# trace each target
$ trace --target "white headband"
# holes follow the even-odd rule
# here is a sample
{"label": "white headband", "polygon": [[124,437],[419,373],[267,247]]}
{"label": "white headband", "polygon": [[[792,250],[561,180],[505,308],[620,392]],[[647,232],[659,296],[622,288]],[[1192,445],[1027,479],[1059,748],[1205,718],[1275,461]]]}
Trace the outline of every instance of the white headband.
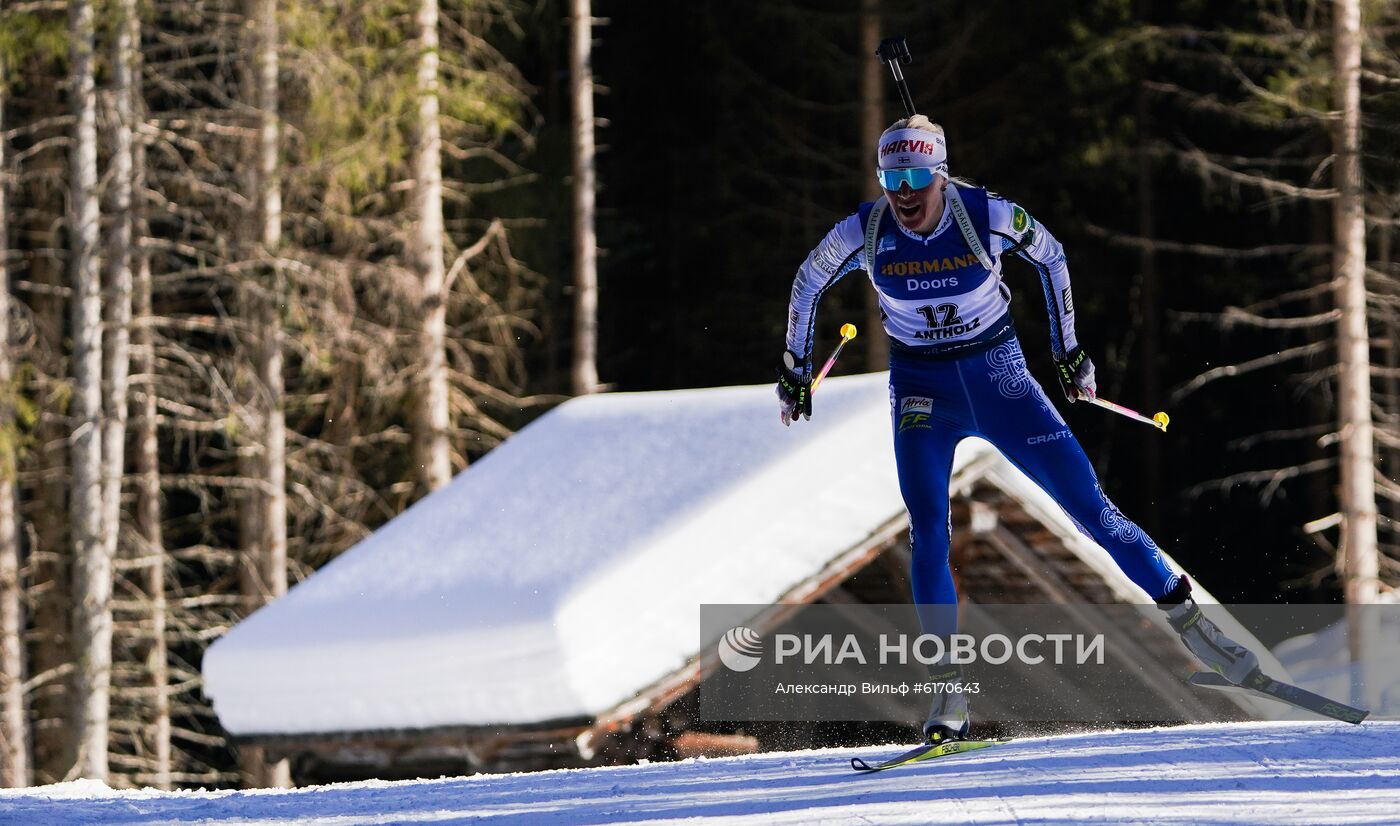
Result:
{"label": "white headband", "polygon": [[946,142],[944,136],[924,129],[906,128],[889,131],[881,136],[878,152],[878,169],[930,167],[946,178],[948,173]]}

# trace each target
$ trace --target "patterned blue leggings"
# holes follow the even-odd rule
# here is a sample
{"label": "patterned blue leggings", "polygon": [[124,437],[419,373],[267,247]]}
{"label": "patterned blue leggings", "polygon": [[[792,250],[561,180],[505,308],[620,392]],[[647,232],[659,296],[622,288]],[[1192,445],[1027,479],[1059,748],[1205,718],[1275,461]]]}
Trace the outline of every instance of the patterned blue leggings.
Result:
{"label": "patterned blue leggings", "polygon": [[1066,424],[1029,372],[1019,342],[1014,338],[983,352],[945,360],[925,360],[897,353],[891,355],[891,393],[895,447],[900,487],[911,519],[913,595],[926,633],[947,634],[956,631],[956,590],[949,564],[950,522],[948,486],[956,444],[967,436],[979,436],[994,445],[1065,510],[1081,531],[1106,550],[1128,577],[1154,599],[1164,595],[1177,583],[1178,575],[1168,566],[1154,540],[1120,512],[1102,491],[1090,462]]}

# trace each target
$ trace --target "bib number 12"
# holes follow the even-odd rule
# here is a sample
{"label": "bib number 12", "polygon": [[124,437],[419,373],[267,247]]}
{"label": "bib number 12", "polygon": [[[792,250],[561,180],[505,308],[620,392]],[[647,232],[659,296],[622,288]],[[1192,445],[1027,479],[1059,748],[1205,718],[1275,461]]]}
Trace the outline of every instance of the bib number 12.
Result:
{"label": "bib number 12", "polygon": [[951,303],[945,303],[936,306],[932,305],[926,305],[918,308],[918,312],[924,316],[929,328],[946,327],[962,324],[962,320],[958,313],[958,305]]}

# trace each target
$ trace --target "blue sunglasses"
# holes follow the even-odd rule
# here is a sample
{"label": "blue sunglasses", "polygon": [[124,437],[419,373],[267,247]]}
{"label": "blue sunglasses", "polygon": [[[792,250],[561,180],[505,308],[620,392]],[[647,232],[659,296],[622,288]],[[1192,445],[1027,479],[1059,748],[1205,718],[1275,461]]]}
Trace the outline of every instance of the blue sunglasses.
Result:
{"label": "blue sunglasses", "polygon": [[933,182],[935,175],[935,169],[931,167],[919,167],[915,168],[889,169],[877,170],[877,177],[883,188],[892,191],[898,191],[902,185],[907,183],[912,190],[920,190],[928,186]]}

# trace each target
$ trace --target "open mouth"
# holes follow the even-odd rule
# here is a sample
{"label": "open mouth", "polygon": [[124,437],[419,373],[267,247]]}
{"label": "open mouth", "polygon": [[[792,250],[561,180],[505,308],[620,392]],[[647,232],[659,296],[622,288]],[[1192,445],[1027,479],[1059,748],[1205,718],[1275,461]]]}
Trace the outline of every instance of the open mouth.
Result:
{"label": "open mouth", "polygon": [[921,211],[921,204],[915,202],[910,204],[900,203],[895,204],[899,216],[904,219],[909,220],[915,219]]}

